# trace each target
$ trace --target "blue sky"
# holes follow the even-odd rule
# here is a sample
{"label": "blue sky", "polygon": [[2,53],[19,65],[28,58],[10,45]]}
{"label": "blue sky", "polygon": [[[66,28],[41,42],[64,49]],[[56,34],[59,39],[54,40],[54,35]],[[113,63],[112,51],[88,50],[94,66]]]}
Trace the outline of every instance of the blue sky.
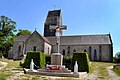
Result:
{"label": "blue sky", "polygon": [[111,34],[114,46],[114,54],[120,51],[120,34],[119,36],[120,28],[120,0],[0,0],[0,15],[4,15],[7,16],[13,20],[17,22],[17,29],[25,29],[29,30],[33,32],[36,27],[37,29],[37,31],[41,34],[43,35],[44,25],[44,24],[48,11],[54,9],[54,5],[56,5],[55,9],[60,9],[62,10],[62,14],[63,24],[67,25],[68,27],[68,28],[65,32],[64,30],[64,35],[68,35],[93,34],[104,34],[109,33]]}

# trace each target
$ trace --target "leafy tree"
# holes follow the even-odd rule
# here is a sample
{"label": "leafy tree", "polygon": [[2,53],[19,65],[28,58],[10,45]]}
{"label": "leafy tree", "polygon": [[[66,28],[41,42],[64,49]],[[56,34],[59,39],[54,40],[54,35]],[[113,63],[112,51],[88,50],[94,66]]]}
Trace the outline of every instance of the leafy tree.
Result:
{"label": "leafy tree", "polygon": [[31,34],[31,31],[26,30],[22,30],[20,29],[16,35],[18,36],[21,35],[27,35]]}
{"label": "leafy tree", "polygon": [[120,52],[118,52],[115,54],[114,61],[114,62],[119,63],[120,63]]}
{"label": "leafy tree", "polygon": [[5,56],[3,57],[7,57],[7,54],[10,49],[11,48],[13,43],[13,39],[15,35],[14,36],[14,32],[16,32],[16,22],[5,16],[0,16],[0,53],[1,53]]}

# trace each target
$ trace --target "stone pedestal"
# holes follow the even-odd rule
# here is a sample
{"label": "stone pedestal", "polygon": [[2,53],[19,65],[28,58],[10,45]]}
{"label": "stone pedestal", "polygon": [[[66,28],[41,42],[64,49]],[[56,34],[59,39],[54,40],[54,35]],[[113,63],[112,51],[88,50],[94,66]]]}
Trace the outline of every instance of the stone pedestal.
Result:
{"label": "stone pedestal", "polygon": [[62,65],[63,61],[63,55],[59,53],[54,53],[52,54],[51,55],[51,65]]}

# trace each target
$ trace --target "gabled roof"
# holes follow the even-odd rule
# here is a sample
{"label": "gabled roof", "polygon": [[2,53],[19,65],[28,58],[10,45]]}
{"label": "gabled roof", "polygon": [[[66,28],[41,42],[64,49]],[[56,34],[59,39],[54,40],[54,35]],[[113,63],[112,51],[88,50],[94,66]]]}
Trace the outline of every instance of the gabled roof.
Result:
{"label": "gabled roof", "polygon": [[36,33],[46,42],[50,44],[50,43],[47,38],[46,38],[42,36],[35,30],[31,35],[35,33]]}
{"label": "gabled roof", "polygon": [[26,41],[26,39],[31,35],[21,35],[17,37],[15,41]]}
{"label": "gabled roof", "polygon": [[17,37],[15,41],[21,41],[25,42],[29,37],[35,33],[36,33],[46,42],[50,44],[49,40],[47,38],[43,37],[35,30],[31,35],[21,35]]}
{"label": "gabled roof", "polygon": [[[71,36],[61,36],[60,41],[61,39],[60,44],[61,45],[82,45],[95,44],[111,44],[110,38],[109,34],[102,34],[100,35],[85,35]],[[47,39],[53,44],[51,45],[56,45],[56,37],[47,37]]]}

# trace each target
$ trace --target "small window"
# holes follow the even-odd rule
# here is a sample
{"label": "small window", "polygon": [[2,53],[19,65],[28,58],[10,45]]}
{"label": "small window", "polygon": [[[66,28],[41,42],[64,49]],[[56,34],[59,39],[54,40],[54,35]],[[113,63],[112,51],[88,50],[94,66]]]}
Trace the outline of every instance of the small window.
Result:
{"label": "small window", "polygon": [[36,46],[34,46],[33,49],[33,51],[36,51]]}

